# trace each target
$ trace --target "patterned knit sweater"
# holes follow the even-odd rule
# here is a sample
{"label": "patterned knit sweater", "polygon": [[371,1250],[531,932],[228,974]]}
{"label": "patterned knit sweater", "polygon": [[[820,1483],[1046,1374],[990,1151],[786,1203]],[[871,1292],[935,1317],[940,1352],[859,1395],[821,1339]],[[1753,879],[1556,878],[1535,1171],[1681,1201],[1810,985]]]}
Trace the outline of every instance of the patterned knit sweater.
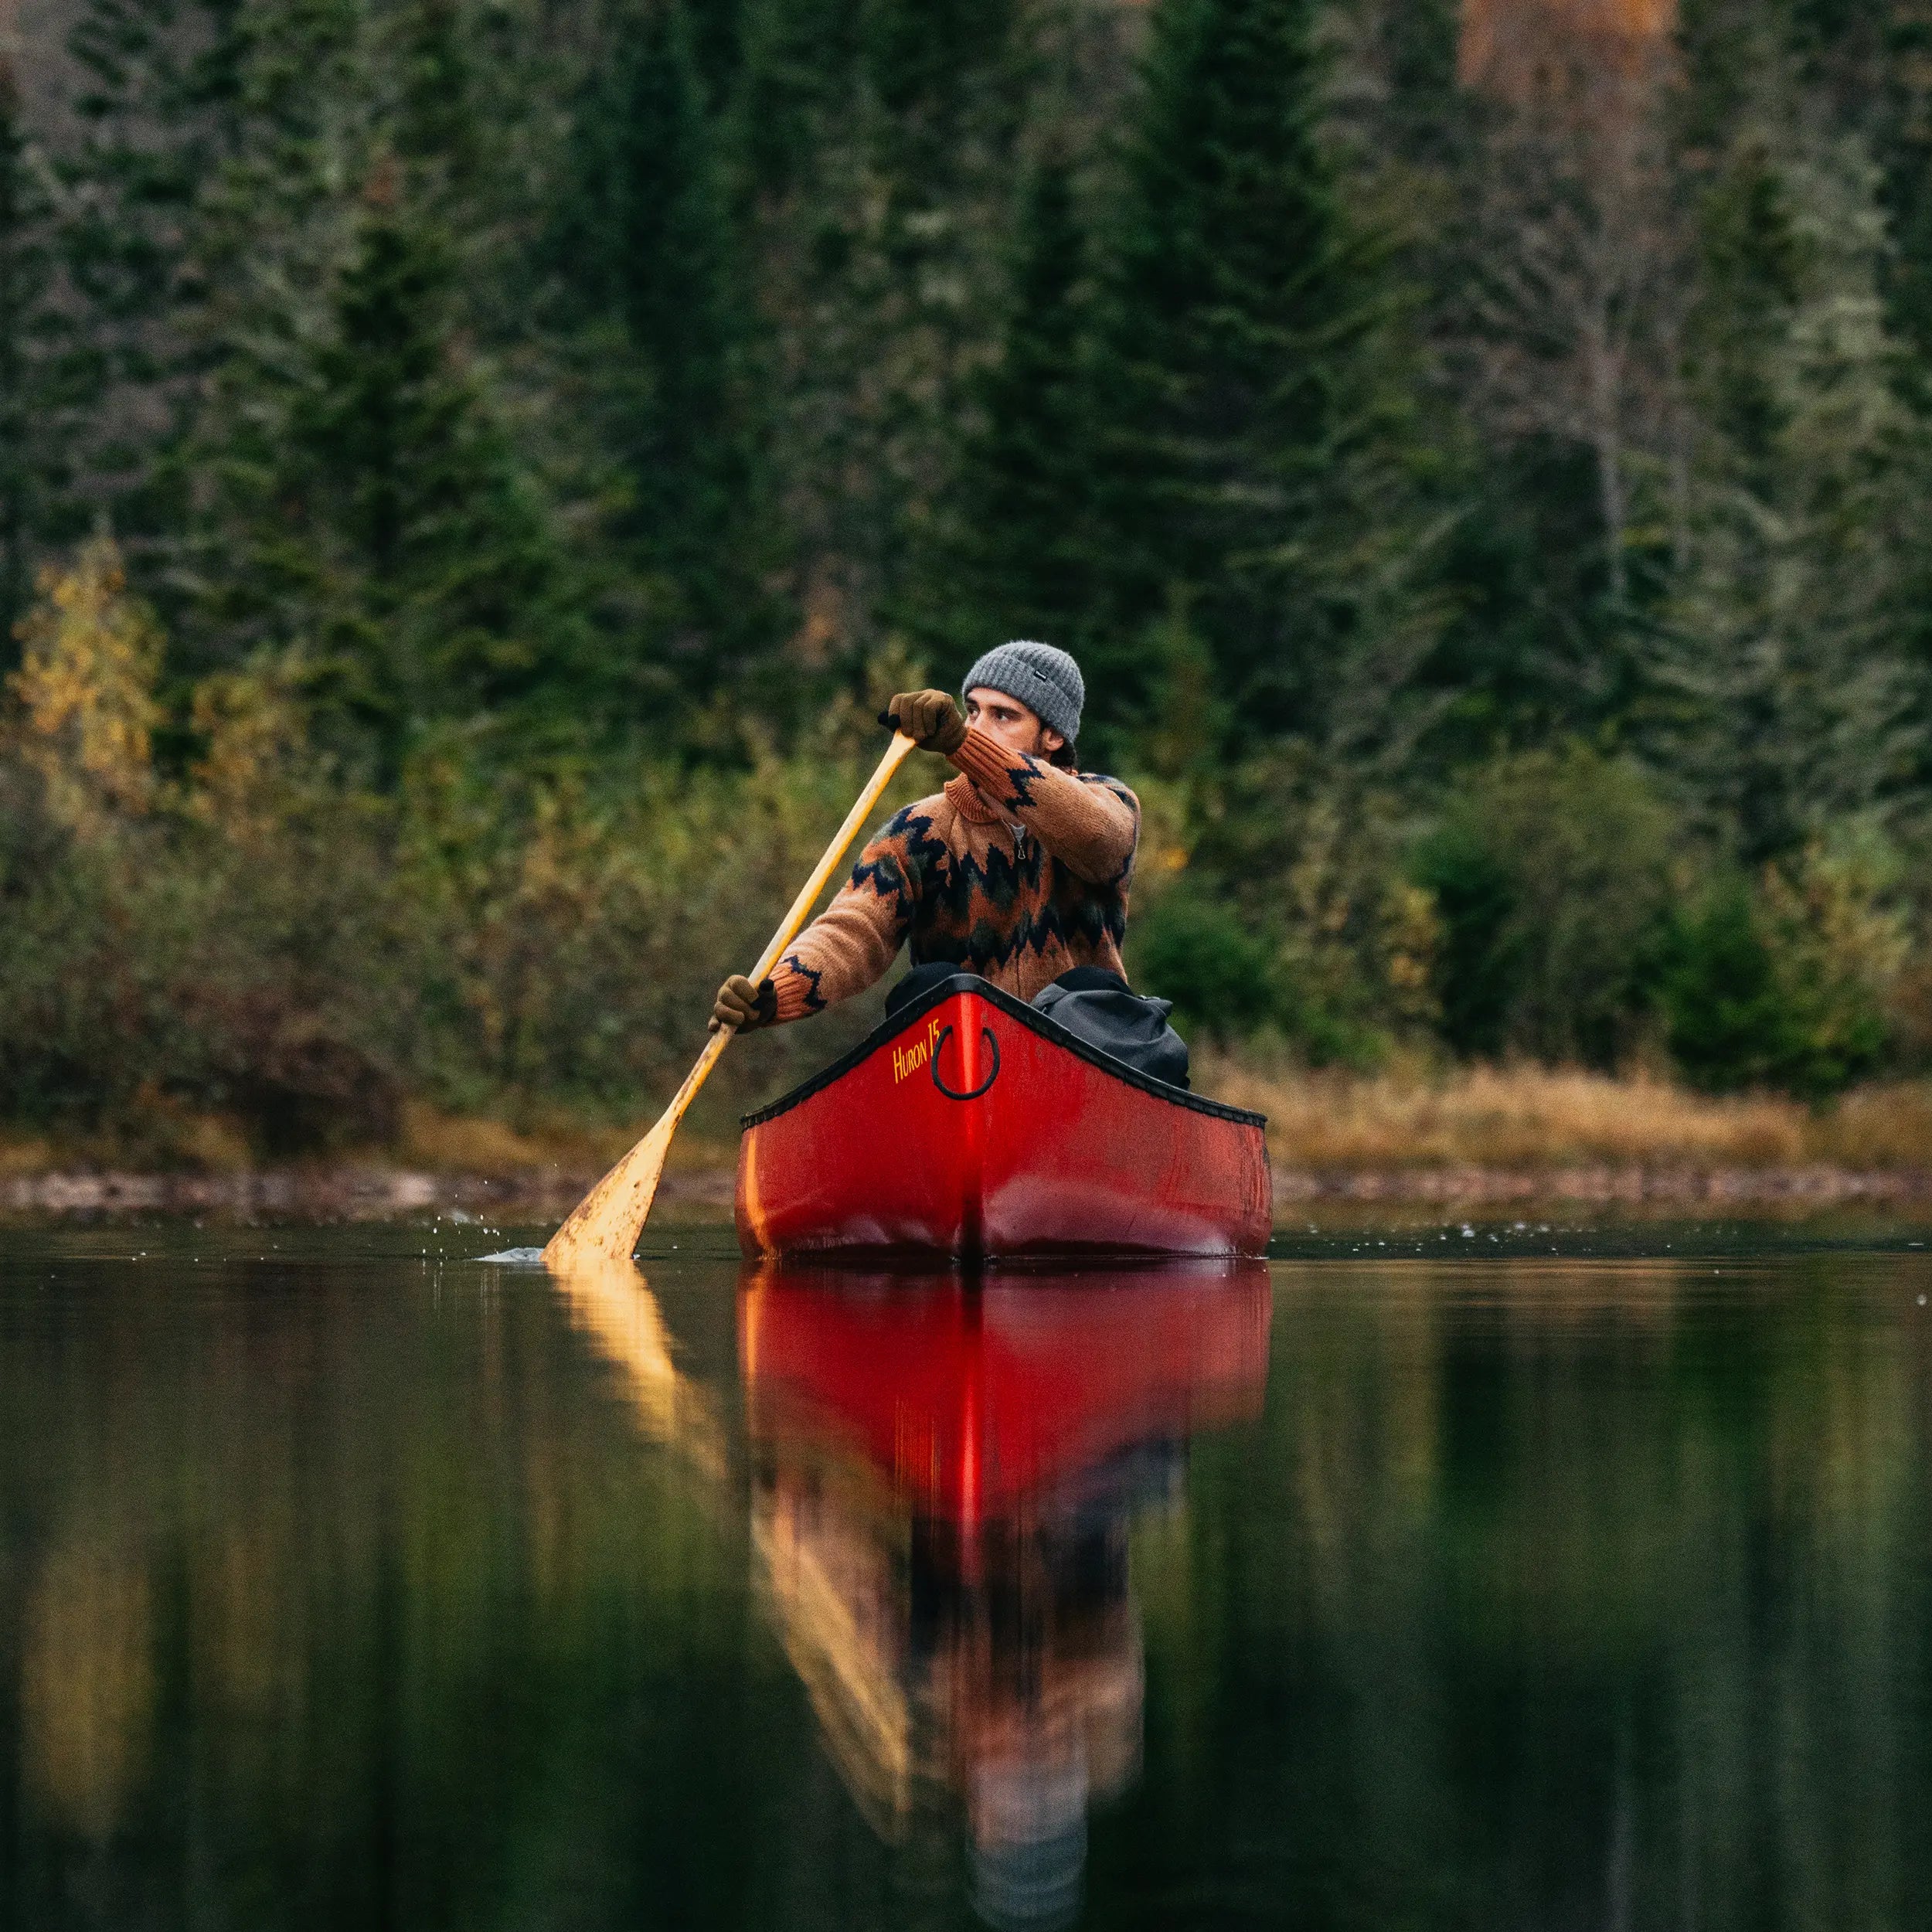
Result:
{"label": "patterned knit sweater", "polygon": [[1129,879],[1139,832],[1139,804],[1131,791],[1111,777],[1066,772],[1035,757],[1009,752],[988,733],[971,726],[951,760],[960,770],[940,793],[903,808],[865,849],[848,883],[773,972],[778,1022],[795,1020],[863,991],[886,973],[902,944],[909,941],[911,963],[954,962],[1026,1001],[1073,966],[1090,964],[1124,974],[1120,949],[1126,930]]}

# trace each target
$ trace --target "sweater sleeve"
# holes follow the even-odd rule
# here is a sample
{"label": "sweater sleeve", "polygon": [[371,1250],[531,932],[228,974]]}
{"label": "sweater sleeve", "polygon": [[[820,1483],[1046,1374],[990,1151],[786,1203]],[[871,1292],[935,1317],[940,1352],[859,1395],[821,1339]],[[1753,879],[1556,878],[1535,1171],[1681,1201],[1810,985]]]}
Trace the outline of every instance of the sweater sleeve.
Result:
{"label": "sweater sleeve", "polygon": [[775,1023],[781,1024],[807,1016],[866,990],[886,972],[910,929],[920,893],[920,844],[930,825],[920,805],[902,811],[866,846],[849,879],[822,914],[808,927],[775,967],[771,976],[777,1000]]}
{"label": "sweater sleeve", "polygon": [[1037,837],[1046,850],[1080,879],[1092,885],[1110,886],[1123,883],[1131,871],[1139,833],[1139,803],[1130,789],[1110,777],[1068,773],[1032,756],[1011,752],[978,726],[969,726],[964,741],[950,760],[972,779],[983,798]]}

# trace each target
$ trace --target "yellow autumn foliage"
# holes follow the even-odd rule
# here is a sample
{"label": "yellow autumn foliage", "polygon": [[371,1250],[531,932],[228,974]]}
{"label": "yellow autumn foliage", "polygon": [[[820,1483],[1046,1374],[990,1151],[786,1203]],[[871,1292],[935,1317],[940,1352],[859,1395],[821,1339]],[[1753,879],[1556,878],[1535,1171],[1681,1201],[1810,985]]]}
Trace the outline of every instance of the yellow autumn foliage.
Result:
{"label": "yellow autumn foliage", "polygon": [[192,691],[190,723],[203,749],[191,770],[185,801],[191,815],[238,842],[258,843],[273,836],[286,801],[286,784],[307,747],[308,736],[297,660],[287,657],[263,659],[241,670],[216,673],[200,681]]}
{"label": "yellow autumn foliage", "polygon": [[152,736],[162,713],[155,692],[164,648],[162,631],[150,607],[129,594],[120,553],[111,539],[99,538],[83,546],[67,567],[46,570],[39,580],[39,600],[18,628],[23,651],[22,666],[8,682],[20,709],[17,726],[19,755],[43,777],[50,809],[59,820],[84,836],[97,835],[114,816],[143,813],[153,801]]}

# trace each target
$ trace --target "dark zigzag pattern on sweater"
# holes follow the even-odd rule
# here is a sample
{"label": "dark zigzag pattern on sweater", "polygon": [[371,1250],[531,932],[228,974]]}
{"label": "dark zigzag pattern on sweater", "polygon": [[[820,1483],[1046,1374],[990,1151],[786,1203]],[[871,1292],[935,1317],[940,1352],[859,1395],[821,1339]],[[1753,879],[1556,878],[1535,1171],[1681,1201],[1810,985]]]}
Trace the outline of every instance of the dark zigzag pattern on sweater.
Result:
{"label": "dark zigzag pattern on sweater", "polygon": [[[926,957],[958,960],[969,957],[1005,963],[1029,949],[1043,951],[1056,940],[1083,940],[1091,947],[1110,934],[1117,947],[1125,935],[1125,913],[1121,894],[1080,882],[1030,838],[1026,855],[1018,864],[1009,854],[995,849],[983,868],[971,855],[953,859],[944,868],[943,884],[924,895],[915,923],[914,948]],[[1047,866],[1054,867],[1053,890],[1043,890],[1043,876]]]}
{"label": "dark zigzag pattern on sweater", "polygon": [[1124,939],[1126,919],[1119,913],[1109,913],[1100,923],[1079,920],[1072,931],[1058,909],[1049,904],[1038,913],[1023,918],[1005,934],[985,920],[976,922],[966,934],[935,930],[916,930],[908,951],[912,965],[942,961],[984,971],[988,967],[1004,967],[1028,952],[1044,954],[1056,944],[1070,953],[1077,951],[1077,940],[1084,940],[1087,950],[1097,950],[1102,933],[1111,937],[1117,949]]}
{"label": "dark zigzag pattern on sweater", "polygon": [[804,1000],[804,1009],[808,1015],[824,1011],[826,1002],[819,990],[821,978],[821,973],[806,964],[794,953],[785,955],[780,962],[781,965],[789,969],[801,980],[807,982]]}
{"label": "dark zigzag pattern on sweater", "polygon": [[[895,900],[895,924],[902,933],[910,925],[910,957],[914,965],[939,961],[978,968],[1003,967],[1029,951],[1096,950],[1109,937],[1117,949],[1126,933],[1126,907],[1117,884],[1096,888],[1077,878],[1029,835],[1022,858],[995,848],[982,866],[971,854],[954,855],[944,839],[934,835],[933,817],[908,806],[893,818],[876,843],[897,842],[906,863],[885,851],[854,869],[853,884],[869,883],[881,896]],[[1055,867],[1053,889],[1043,890],[1046,867]]]}
{"label": "dark zigzag pattern on sweater", "polygon": [[[855,889],[869,883],[880,897],[893,899],[896,921],[902,925],[912,917],[915,903],[923,893],[908,877],[897,852],[882,849],[869,863],[864,858],[855,866],[849,884]],[[943,842],[931,838],[932,818],[909,805],[894,815],[869,849],[901,843],[922,877],[930,862],[926,855],[934,851],[943,856],[947,850]]]}
{"label": "dark zigzag pattern on sweater", "polygon": [[[869,884],[880,897],[894,900],[894,928],[902,934],[913,919],[917,899],[897,853],[886,849],[855,865],[848,885],[853,889]],[[910,805],[896,814],[872,843],[873,849],[894,842],[903,844],[917,864],[926,862],[915,856],[927,850],[945,853],[944,843],[930,838],[932,820]],[[827,1003],[821,991],[822,973],[810,967],[794,952],[785,955],[781,963],[807,983],[803,1004],[807,1015],[824,1011]]]}
{"label": "dark zigzag pattern on sweater", "polygon": [[[1097,887],[1077,878],[1029,834],[1022,855],[995,848],[983,865],[970,853],[956,855],[934,830],[934,815],[912,804],[901,809],[880,832],[850,876],[850,889],[870,887],[879,898],[891,901],[895,932],[910,939],[909,957],[913,965],[940,961],[981,969],[1004,967],[1028,952],[1097,951],[1107,938],[1118,949],[1126,934],[1126,909],[1121,886],[1131,869],[1131,855],[1111,883]],[[815,1013],[826,1004],[818,989],[821,976],[792,954],[784,962],[808,982],[804,1009]],[[1104,785],[1133,808],[1131,795],[1112,780],[1082,774],[1083,781]],[[1051,891],[1043,885],[1048,865],[1056,867]]]}
{"label": "dark zigzag pattern on sweater", "polygon": [[[1003,768],[1011,791],[1004,801],[996,801],[998,808],[1012,813],[1033,804],[1032,787],[1050,769],[1044,762],[1029,754],[1019,755],[1019,762]],[[1126,786],[1103,774],[1080,773],[1073,774],[1080,783],[1107,790],[1138,815],[1134,800]],[[1116,887],[1124,883],[1132,866],[1133,852],[1131,849],[1120,871],[1107,884]]]}

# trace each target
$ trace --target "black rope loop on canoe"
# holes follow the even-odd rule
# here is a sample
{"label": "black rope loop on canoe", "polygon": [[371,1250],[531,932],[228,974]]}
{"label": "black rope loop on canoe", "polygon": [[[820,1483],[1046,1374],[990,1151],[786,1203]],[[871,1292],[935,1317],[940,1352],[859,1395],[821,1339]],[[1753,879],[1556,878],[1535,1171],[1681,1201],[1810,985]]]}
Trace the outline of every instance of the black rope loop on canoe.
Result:
{"label": "black rope loop on canoe", "polygon": [[933,1049],[929,1064],[934,1083],[942,1094],[955,1100],[971,1100],[983,1096],[992,1087],[1001,1071],[998,1042],[989,1027],[982,1026],[982,1039],[991,1053],[992,1070],[979,1085],[968,1091],[955,1090],[946,1084],[939,1071],[939,1056],[948,1038],[954,1033],[951,1024],[942,1028]]}

